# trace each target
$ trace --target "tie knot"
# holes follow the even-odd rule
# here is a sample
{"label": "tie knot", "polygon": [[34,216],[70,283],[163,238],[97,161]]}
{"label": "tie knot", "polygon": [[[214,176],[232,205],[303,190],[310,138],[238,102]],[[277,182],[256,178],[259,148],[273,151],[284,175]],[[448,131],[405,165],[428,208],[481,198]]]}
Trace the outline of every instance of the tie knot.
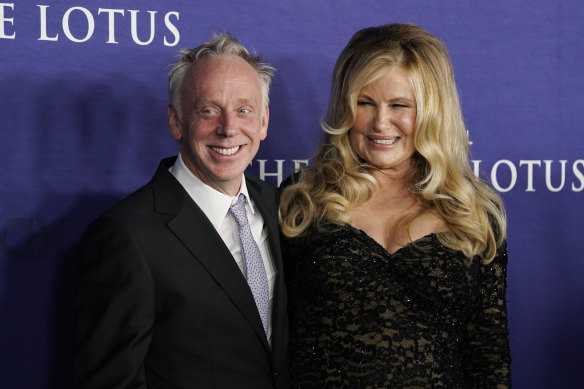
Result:
{"label": "tie knot", "polygon": [[246,200],[245,194],[241,193],[238,196],[238,198],[236,202],[236,204],[245,204],[245,198]]}
{"label": "tie knot", "polygon": [[231,205],[229,210],[230,212],[234,217],[238,223],[238,224],[243,222],[247,224],[247,216],[245,208],[245,202],[246,198],[244,194],[242,192],[238,197],[237,201],[233,204]]}

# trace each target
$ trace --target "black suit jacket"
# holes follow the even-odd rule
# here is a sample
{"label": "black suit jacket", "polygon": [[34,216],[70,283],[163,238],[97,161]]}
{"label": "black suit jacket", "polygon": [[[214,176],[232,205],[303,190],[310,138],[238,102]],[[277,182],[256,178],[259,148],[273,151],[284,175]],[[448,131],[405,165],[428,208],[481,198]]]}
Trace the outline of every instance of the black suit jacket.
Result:
{"label": "black suit jacket", "polygon": [[78,389],[159,388],[169,389],[204,388],[288,388],[286,299],[277,220],[278,197],[274,188],[258,179],[246,176],[249,194],[264,218],[268,231],[270,249],[277,273],[274,289],[272,321],[272,348],[268,344],[252,294],[237,264],[209,220],[168,170],[176,158],[169,158],[162,161],[151,181],[100,217],[89,226],[82,241],[77,308],[75,379]]}

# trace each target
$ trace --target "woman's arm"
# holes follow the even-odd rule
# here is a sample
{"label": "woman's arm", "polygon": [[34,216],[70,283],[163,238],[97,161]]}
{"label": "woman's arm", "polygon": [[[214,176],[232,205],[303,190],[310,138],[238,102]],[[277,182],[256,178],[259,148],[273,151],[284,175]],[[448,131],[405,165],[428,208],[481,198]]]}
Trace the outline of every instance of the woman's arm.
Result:
{"label": "woman's arm", "polygon": [[478,274],[478,294],[476,298],[476,304],[466,328],[466,333],[463,357],[468,388],[493,388],[502,389],[511,387],[511,378],[510,369],[511,355],[509,346],[506,296],[507,256],[506,241],[498,249],[496,257],[488,264],[481,264]]}

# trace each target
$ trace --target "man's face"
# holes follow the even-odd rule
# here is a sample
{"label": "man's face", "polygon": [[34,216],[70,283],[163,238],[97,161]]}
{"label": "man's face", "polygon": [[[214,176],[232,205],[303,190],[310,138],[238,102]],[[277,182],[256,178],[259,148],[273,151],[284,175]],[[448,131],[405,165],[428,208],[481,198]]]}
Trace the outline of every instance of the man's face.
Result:
{"label": "man's face", "polygon": [[225,194],[234,195],[239,191],[242,174],[258,151],[260,141],[265,139],[267,132],[269,109],[263,106],[261,86],[257,73],[247,62],[237,56],[221,55],[222,56],[204,58],[190,69],[185,77],[181,93],[182,109],[182,117],[179,119],[175,110],[169,106],[168,118],[170,130],[174,138],[180,141],[180,150],[185,164],[191,172],[206,184]]}

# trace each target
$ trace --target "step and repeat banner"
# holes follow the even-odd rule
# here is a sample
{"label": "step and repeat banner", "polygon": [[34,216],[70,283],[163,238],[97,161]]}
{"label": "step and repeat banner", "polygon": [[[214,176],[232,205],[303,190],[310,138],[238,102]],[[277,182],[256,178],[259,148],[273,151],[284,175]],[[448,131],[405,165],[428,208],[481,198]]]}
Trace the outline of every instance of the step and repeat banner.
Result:
{"label": "step and repeat banner", "polygon": [[166,2],[151,0],[76,0],[0,1],[0,387],[10,389],[70,389],[76,252],[83,230],[94,217],[149,180],[161,158],[176,154],[178,149],[166,126],[168,70],[180,48],[191,48],[210,38],[213,32],[229,31],[249,48],[266,55],[277,71],[271,94],[269,134],[247,171],[276,185],[298,167],[308,165],[323,135],[318,124],[326,112],[333,62],[354,32],[364,27],[395,22],[416,23],[442,39],[450,49],[471,144],[473,169],[501,193],[509,214],[509,263],[508,296],[513,382],[516,388],[577,388],[584,382],[584,330],[584,220],[584,2],[562,0],[509,1],[427,0],[217,1],[185,0]]}

